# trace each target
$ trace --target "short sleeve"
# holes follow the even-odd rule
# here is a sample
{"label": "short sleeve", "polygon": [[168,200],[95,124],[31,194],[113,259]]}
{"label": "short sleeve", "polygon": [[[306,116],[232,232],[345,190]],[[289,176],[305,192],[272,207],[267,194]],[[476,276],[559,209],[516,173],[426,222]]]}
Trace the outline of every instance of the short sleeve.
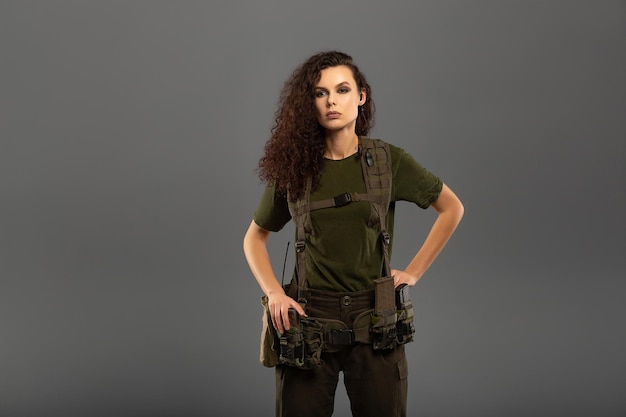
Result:
{"label": "short sleeve", "polygon": [[257,207],[256,211],[254,213],[253,219],[257,225],[269,231],[276,232],[280,230],[290,221],[291,217],[288,206],[286,196],[278,193],[273,185],[267,185]]}
{"label": "short sleeve", "polygon": [[392,197],[394,201],[408,201],[416,203],[421,208],[426,209],[437,199],[442,189],[443,183],[439,177],[429,171],[414,159],[414,157],[402,149],[391,145],[391,149],[393,168],[393,193]]}

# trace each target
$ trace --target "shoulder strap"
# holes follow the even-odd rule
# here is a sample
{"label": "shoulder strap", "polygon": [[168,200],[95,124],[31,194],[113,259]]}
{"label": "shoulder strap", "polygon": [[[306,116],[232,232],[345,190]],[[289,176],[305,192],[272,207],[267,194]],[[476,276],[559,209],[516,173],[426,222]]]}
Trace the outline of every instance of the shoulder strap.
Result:
{"label": "shoulder strap", "polygon": [[390,274],[390,265],[389,254],[390,236],[386,228],[386,218],[390,204],[392,183],[392,164],[389,144],[382,140],[369,138],[360,138],[362,151],[361,163],[367,192],[371,207],[369,223],[373,227],[377,222],[379,225],[380,235],[383,252],[383,273],[385,277]]}
{"label": "shoulder strap", "polygon": [[359,137],[359,152],[363,176],[366,187],[366,194],[352,193],[347,192],[331,198],[310,202],[311,185],[313,181],[309,178],[306,184],[302,197],[293,203],[288,195],[289,210],[296,227],[296,261],[298,276],[298,302],[302,305],[306,304],[306,291],[307,287],[306,272],[306,241],[312,229],[311,225],[310,212],[314,210],[332,207],[338,207],[348,204],[353,201],[369,201],[371,209],[370,211],[369,226],[379,226],[383,256],[383,275],[390,275],[389,250],[390,236],[386,229],[386,218],[390,203],[392,180],[392,164],[389,146],[384,140],[363,137]]}
{"label": "shoulder strap", "polygon": [[[312,179],[308,177],[302,197],[294,202],[287,192],[288,207],[296,228],[296,240],[295,245],[298,280],[297,301],[304,307],[306,303],[306,251],[305,253],[306,239],[311,231],[310,208],[310,195],[312,183]],[[293,288],[290,288],[290,292],[293,293]]]}

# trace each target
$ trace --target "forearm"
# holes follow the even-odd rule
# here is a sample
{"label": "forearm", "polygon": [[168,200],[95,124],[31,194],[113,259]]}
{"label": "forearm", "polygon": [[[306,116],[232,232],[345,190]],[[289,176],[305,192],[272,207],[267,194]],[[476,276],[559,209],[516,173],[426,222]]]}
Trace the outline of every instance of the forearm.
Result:
{"label": "forearm", "polygon": [[439,197],[435,203],[433,203],[433,208],[439,213],[422,246],[406,268],[406,272],[419,280],[441,252],[456,229],[462,218],[464,213],[464,209],[463,205],[456,195],[444,184]]}
{"label": "forearm", "polygon": [[460,221],[462,216],[457,213],[449,212],[439,214],[424,242],[415,256],[411,261],[406,268],[406,272],[414,276],[419,280],[431,265],[441,252],[452,235]]}

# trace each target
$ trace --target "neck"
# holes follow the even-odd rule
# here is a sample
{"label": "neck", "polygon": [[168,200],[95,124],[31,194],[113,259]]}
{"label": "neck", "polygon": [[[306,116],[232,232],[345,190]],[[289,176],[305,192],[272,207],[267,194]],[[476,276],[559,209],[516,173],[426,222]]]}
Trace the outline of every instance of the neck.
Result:
{"label": "neck", "polygon": [[357,152],[358,144],[358,137],[353,131],[348,134],[340,134],[339,132],[335,132],[331,135],[326,135],[326,149],[324,153],[324,157],[334,160],[338,160],[346,158]]}

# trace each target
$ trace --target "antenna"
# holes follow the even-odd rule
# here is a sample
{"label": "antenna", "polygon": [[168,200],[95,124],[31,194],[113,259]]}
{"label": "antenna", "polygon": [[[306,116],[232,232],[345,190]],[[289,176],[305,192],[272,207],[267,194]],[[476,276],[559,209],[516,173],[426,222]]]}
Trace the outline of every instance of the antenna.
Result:
{"label": "antenna", "polygon": [[288,241],[287,244],[283,266],[281,280],[281,286],[284,286],[284,281],[285,267],[287,259],[288,252],[290,241]]}

